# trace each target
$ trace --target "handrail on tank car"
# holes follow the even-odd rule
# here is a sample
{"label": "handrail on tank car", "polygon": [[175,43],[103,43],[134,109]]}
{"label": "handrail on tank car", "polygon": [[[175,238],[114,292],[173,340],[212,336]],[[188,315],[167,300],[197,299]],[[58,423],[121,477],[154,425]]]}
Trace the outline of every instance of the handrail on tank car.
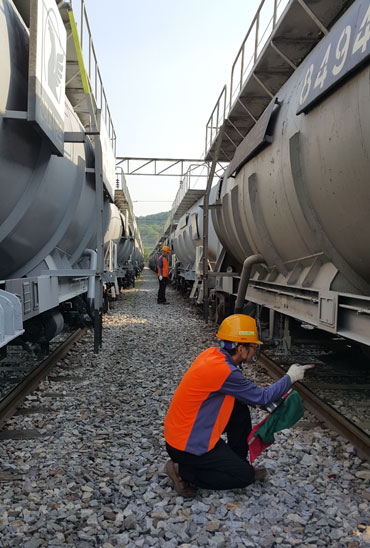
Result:
{"label": "handrail on tank car", "polygon": [[[247,77],[250,73],[257,60],[260,48],[272,33],[278,21],[278,10],[281,4],[286,5],[289,0],[273,0],[273,12],[262,35],[259,34],[260,28],[261,12],[266,0],[262,0],[251,23],[246,35],[240,47],[232,66],[228,102],[229,102],[227,114],[226,111],[226,104],[224,108],[224,115],[220,124],[218,121],[219,117],[217,113],[216,125],[214,125],[214,114],[216,110],[219,114],[221,98],[224,92],[226,93],[226,84],[224,87],[218,99],[206,126],[206,143],[205,156],[218,135],[218,131],[224,122],[232,107],[234,96],[241,91]],[[245,68],[245,57],[246,45],[255,27],[254,46],[254,52]],[[237,87],[234,90],[234,76],[235,68],[240,60],[240,76]],[[267,35],[267,31],[271,25],[271,32]],[[251,69],[248,71],[248,66]],[[223,99],[226,101],[226,97]]]}
{"label": "handrail on tank car", "polygon": [[123,168],[120,166],[116,166],[116,170],[119,170],[119,173],[116,172],[116,190],[122,190],[125,196],[125,198],[132,213],[133,215],[133,205],[124,173]]}
{"label": "handrail on tank car", "polygon": [[[216,137],[219,129],[224,122],[226,115],[227,93],[227,87],[225,84],[217,100],[214,108],[212,112],[206,125],[206,138],[205,142],[206,148],[205,147],[206,154],[213,141]],[[223,97],[223,108],[221,111],[222,118],[221,123],[219,122],[220,118],[220,105]],[[214,115],[216,112],[216,118],[214,121]]]}
{"label": "handrail on tank car", "polygon": [[[202,169],[200,170],[207,169],[207,174],[209,171],[209,165],[206,161],[202,164],[191,164],[180,182],[180,185],[173,203],[171,207],[171,213],[174,214],[177,208],[185,195],[190,188],[192,178],[197,177],[192,172],[200,168]],[[198,179],[202,175],[198,174]]]}
{"label": "handrail on tank car", "polygon": [[[258,56],[258,50],[260,43],[259,36],[260,18],[261,12],[266,0],[262,0],[252,21],[245,37],[240,47],[232,66],[230,86],[229,105],[229,111],[230,111],[234,94],[241,90],[246,77],[250,74],[250,70],[247,74],[247,70],[253,59],[253,65],[255,64]],[[245,70],[244,65],[246,44],[254,28],[255,28],[254,47],[254,52],[249,61]],[[261,40],[262,40],[266,32],[272,21],[271,33],[276,24],[278,3],[280,4],[279,0],[274,0],[273,16],[269,20],[267,26],[262,35]],[[239,59],[241,60],[240,65],[240,72],[239,87],[233,92],[234,71]]]}
{"label": "handrail on tank car", "polygon": [[73,9],[73,3],[80,2],[80,37],[81,49],[83,52],[84,40],[84,25],[85,23],[88,35],[88,75],[90,87],[97,107],[101,109],[103,118],[105,122],[108,134],[110,138],[114,154],[116,154],[116,134],[104,87],[98,63],[95,49],[92,38],[92,34],[89,22],[85,5],[85,0],[69,0],[70,7]]}
{"label": "handrail on tank car", "polygon": [[132,225],[134,229],[134,236],[138,238],[141,241],[140,233],[138,229],[137,224],[136,218],[134,212],[133,204],[128,187],[123,169],[121,166],[116,166],[116,183],[115,190],[121,190],[127,203],[127,207],[129,216],[129,220]]}

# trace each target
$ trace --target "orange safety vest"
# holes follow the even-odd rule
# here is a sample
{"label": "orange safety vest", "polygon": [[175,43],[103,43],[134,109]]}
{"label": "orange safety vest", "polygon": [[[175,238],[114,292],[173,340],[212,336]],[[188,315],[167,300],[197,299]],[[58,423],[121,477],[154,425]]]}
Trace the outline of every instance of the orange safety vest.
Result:
{"label": "orange safety vest", "polygon": [[291,388],[290,376],[286,375],[274,383],[261,389],[244,377],[226,350],[219,348],[209,348],[198,356],[183,377],[174,395],[164,422],[164,435],[167,443],[174,448],[197,455],[201,455],[213,449],[227,425],[234,406],[235,399],[245,404],[254,406],[259,405],[265,406],[269,402],[276,401]]}
{"label": "orange safety vest", "polygon": [[158,276],[162,275],[164,277],[168,277],[168,263],[167,258],[163,255],[161,255],[158,259],[157,266],[157,270]]}
{"label": "orange safety vest", "polygon": [[164,422],[164,434],[166,442],[171,446],[177,449],[195,454],[202,454],[210,450],[216,445],[228,422],[234,406],[235,398],[219,391],[235,366],[231,366],[224,353],[218,348],[209,348],[198,356],[183,377],[174,395]]}

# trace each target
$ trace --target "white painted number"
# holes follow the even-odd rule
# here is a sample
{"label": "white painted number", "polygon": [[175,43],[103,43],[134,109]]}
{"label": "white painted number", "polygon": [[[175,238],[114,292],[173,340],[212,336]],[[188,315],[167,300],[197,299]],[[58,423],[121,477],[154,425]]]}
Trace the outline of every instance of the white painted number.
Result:
{"label": "white painted number", "polygon": [[[335,63],[332,69],[332,75],[335,77],[339,75],[343,68],[350,52],[350,46],[352,31],[351,25],[347,25],[343,30],[338,41],[335,52]],[[360,50],[363,55],[368,48],[368,44],[370,39],[370,5],[369,5],[353,44],[352,54]],[[327,78],[332,44],[329,43],[317,74],[314,83],[313,88],[323,89]],[[301,90],[299,104],[303,105],[310,93],[313,79],[314,64],[311,64],[307,70]],[[349,62],[351,69],[353,62],[355,67],[359,60]],[[319,96],[320,92],[315,92]],[[311,101],[315,98],[314,96]]]}
{"label": "white painted number", "polygon": [[302,105],[306,99],[309,93],[311,87],[311,83],[312,73],[314,68],[314,64],[311,64],[308,69],[305,77],[301,92],[300,99],[300,105]]}
{"label": "white painted number", "polygon": [[359,32],[356,37],[353,47],[352,54],[361,48],[362,53],[366,52],[367,44],[368,40],[369,42],[370,36],[370,5],[361,24]]}
{"label": "white painted number", "polygon": [[314,85],[314,88],[320,87],[321,88],[323,87],[325,80],[327,76],[327,66],[329,58],[331,48],[331,44],[329,44],[324,57],[321,64],[320,69],[316,77]]}
{"label": "white painted number", "polygon": [[[336,57],[337,61],[340,61],[339,65],[334,65],[332,71],[333,75],[338,75],[342,69],[346,61],[349,48],[350,39],[351,35],[351,26],[347,25],[344,29],[339,39],[336,50]],[[345,41],[342,47],[343,40]]]}

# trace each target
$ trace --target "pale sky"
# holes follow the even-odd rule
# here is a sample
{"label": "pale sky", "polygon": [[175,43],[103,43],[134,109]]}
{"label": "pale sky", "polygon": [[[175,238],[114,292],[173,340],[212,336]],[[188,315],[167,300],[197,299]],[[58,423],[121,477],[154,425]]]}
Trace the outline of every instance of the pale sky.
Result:
{"label": "pale sky", "polygon": [[[225,83],[229,84],[232,64],[261,0],[107,0],[103,2],[96,0],[85,0],[99,65],[117,136],[117,156],[188,158],[202,158],[204,154],[206,123]],[[139,216],[169,210],[177,192],[179,184],[179,178],[161,178],[132,176],[127,179],[135,214]]]}

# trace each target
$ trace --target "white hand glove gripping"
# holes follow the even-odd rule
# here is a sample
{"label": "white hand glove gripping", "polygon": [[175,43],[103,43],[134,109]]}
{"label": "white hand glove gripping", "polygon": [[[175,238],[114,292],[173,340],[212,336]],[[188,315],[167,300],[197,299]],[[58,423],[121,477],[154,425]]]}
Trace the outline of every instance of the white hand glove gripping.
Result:
{"label": "white hand glove gripping", "polygon": [[314,364],[301,365],[299,364],[295,364],[291,365],[287,372],[287,374],[290,378],[292,384],[296,382],[304,379],[304,375],[306,370],[314,367]]}
{"label": "white hand glove gripping", "polygon": [[161,274],[159,277],[160,282],[161,280],[162,282],[163,277]]}

